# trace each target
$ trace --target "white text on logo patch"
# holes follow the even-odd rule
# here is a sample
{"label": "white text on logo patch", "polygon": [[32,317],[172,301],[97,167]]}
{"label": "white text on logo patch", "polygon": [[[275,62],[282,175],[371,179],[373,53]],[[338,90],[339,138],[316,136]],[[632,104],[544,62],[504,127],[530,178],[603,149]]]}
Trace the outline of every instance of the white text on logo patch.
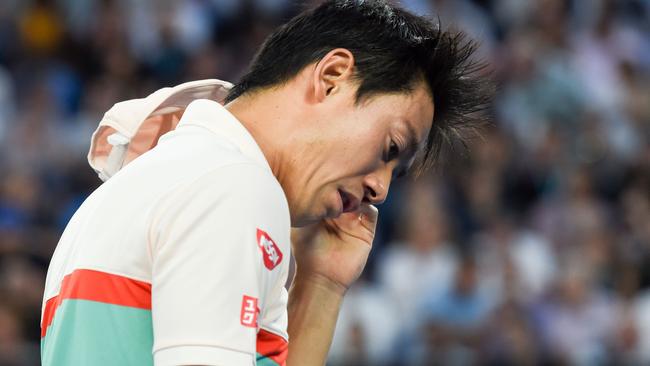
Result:
{"label": "white text on logo patch", "polygon": [[262,230],[257,229],[257,242],[260,249],[264,260],[264,264],[267,269],[272,270],[282,261],[283,255],[279,248],[276,244],[267,233]]}
{"label": "white text on logo patch", "polygon": [[244,295],[243,297],[240,317],[240,321],[243,326],[250,327],[257,327],[258,316],[259,312],[258,304],[258,300],[257,298]]}

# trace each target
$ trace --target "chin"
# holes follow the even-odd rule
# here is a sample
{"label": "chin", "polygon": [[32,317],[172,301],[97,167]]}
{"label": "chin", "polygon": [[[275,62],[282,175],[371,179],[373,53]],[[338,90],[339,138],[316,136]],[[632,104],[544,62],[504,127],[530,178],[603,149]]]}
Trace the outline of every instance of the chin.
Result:
{"label": "chin", "polygon": [[291,226],[296,228],[308,226],[320,222],[325,219],[331,217],[335,212],[330,211],[327,201],[326,203],[317,204],[316,200],[310,200],[308,204],[302,207],[298,204],[289,206],[291,218]]}
{"label": "chin", "polygon": [[316,216],[308,214],[309,215],[302,215],[299,217],[294,217],[292,214],[291,222],[291,226],[296,228],[308,226],[312,224],[314,224],[321,221],[323,217],[319,216]]}

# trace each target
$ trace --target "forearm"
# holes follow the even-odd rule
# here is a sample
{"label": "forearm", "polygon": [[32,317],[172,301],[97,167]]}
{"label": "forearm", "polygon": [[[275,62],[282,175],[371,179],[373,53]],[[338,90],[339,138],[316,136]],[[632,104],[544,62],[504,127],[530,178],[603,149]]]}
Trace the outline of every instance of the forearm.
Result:
{"label": "forearm", "polygon": [[325,364],[345,289],[321,277],[305,275],[298,273],[295,278],[289,291],[288,310],[288,331],[290,339],[287,366],[321,365]]}

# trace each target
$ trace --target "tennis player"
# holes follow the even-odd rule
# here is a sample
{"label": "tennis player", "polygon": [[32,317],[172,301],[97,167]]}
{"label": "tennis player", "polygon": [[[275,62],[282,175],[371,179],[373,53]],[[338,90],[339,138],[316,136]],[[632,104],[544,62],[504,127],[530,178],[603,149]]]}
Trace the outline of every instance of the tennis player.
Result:
{"label": "tennis player", "polygon": [[[459,33],[441,31],[436,24],[382,1],[332,0],[299,15],[273,33],[262,46],[244,77],[230,90],[224,105],[209,99],[194,100],[185,108],[177,128],[161,137],[156,147],[133,160],[94,192],[73,216],[60,240],[48,270],[42,318],[42,365],[324,365],[343,296],[364,268],[373,240],[377,218],[376,205],[385,201],[392,179],[432,164],[444,139],[475,122],[471,115],[486,101],[483,84],[470,57],[476,47]],[[291,255],[296,259],[296,273],[289,292],[285,288]]]}

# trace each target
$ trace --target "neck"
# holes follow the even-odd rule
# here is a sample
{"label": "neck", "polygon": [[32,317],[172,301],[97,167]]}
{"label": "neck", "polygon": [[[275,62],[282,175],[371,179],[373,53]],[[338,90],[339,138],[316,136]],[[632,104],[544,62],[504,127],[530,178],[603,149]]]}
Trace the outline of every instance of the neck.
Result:
{"label": "neck", "polygon": [[290,162],[291,157],[295,155],[289,150],[295,144],[291,144],[292,133],[295,129],[295,121],[299,120],[295,114],[295,108],[289,108],[287,101],[296,100],[283,89],[265,91],[250,95],[241,96],[226,105],[225,108],[239,120],[254,138],[265,156],[275,177],[282,183],[283,177],[286,173],[286,168]]}

